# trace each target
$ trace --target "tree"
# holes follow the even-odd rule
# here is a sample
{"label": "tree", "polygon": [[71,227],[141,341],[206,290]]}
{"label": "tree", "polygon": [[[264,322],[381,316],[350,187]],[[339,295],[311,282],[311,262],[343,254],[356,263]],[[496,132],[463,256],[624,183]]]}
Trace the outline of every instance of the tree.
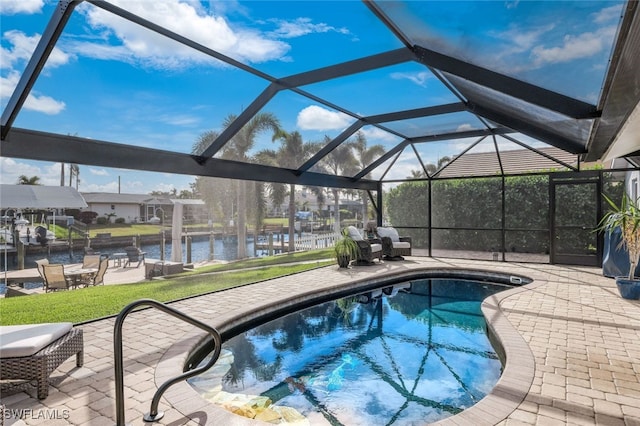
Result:
{"label": "tree", "polygon": [[[257,136],[262,132],[271,130],[274,135],[280,132],[280,122],[272,113],[258,113],[230,139],[223,147],[221,153],[221,158],[249,163],[254,161],[250,153],[255,144]],[[255,217],[257,223],[259,218],[264,212],[264,198],[262,194],[263,184],[241,180],[233,182],[236,190],[236,205],[238,244],[238,259],[247,258],[246,249],[247,198],[250,193],[257,200],[255,206]],[[194,154],[202,153],[219,135],[215,132],[206,132],[199,140],[194,147]],[[230,115],[222,122],[225,129],[236,120],[236,115]],[[202,186],[198,185],[199,191],[205,190]],[[226,200],[226,206],[234,205]]]}
{"label": "tree", "polygon": [[28,177],[25,175],[20,175],[18,179],[17,184],[22,185],[41,185],[40,182],[40,178],[37,176]]}
{"label": "tree", "polygon": [[[353,144],[355,155],[355,159],[358,166],[363,169],[370,165],[373,161],[383,155],[385,151],[384,147],[379,144],[373,145],[369,147],[365,136],[361,131],[358,131],[355,136],[355,140]],[[362,210],[363,218],[363,228],[366,226],[369,219],[368,210],[368,195],[367,191],[359,191],[363,206]]]}
{"label": "tree", "polygon": [[[207,205],[209,209],[210,219],[221,222],[226,227],[232,218],[234,209],[234,203],[228,201],[236,198],[235,183],[230,179],[207,177],[197,177],[191,189],[200,196]],[[214,131],[209,131],[202,134],[195,143],[192,151],[196,156],[201,153],[220,135]]]}
{"label": "tree", "polygon": [[[275,134],[280,133],[280,123],[276,116],[270,113],[258,113],[246,124],[236,134],[223,148],[222,153],[222,157],[228,159],[245,162],[251,162],[250,151],[255,145],[255,141],[258,135],[262,132],[270,130]],[[248,185],[247,181],[237,181],[237,209],[238,249],[238,259],[246,258],[246,230],[247,208],[247,190]],[[229,127],[237,118],[233,115],[229,115],[223,124],[225,128]],[[260,185],[257,189],[254,182],[254,191],[258,194],[261,192],[255,190],[261,188]]]}
{"label": "tree", "polygon": [[[321,162],[317,165],[323,172],[338,175],[350,175],[354,174],[357,167],[357,161],[354,156],[353,147],[353,142],[345,141],[323,158]],[[340,188],[331,188],[334,200],[334,210],[335,218],[334,229],[336,233],[340,233],[340,212],[339,208],[340,194]],[[325,145],[332,140],[326,135],[323,141]]]}
{"label": "tree", "polygon": [[[312,156],[318,149],[317,144],[308,143],[304,143],[302,139],[302,135],[296,131],[289,133],[281,131],[273,135],[273,140],[280,140],[281,144],[277,151],[267,150],[262,151],[258,154],[267,160],[271,159],[270,163],[278,166],[292,169],[296,169],[301,164]],[[294,247],[294,228],[296,207],[295,204],[295,184],[289,184],[289,195],[288,217],[289,229],[289,251],[293,253]],[[273,183],[270,183],[270,191],[274,204],[281,204],[286,193],[285,185]]]}

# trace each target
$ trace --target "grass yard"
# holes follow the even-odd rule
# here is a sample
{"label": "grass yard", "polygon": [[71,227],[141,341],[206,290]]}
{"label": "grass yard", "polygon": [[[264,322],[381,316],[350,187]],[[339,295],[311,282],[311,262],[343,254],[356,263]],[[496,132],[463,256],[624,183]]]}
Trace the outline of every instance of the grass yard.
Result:
{"label": "grass yard", "polygon": [[161,280],[156,280],[130,284],[100,286],[60,292],[11,298],[0,299],[0,325],[28,324],[48,322],[67,322],[78,323],[118,314],[129,303],[144,298],[149,298],[163,302],[167,302],[221,290],[237,286],[249,284],[334,264],[335,260],[310,263],[282,264],[246,270],[227,271],[223,274],[209,274],[203,273],[183,275]]}

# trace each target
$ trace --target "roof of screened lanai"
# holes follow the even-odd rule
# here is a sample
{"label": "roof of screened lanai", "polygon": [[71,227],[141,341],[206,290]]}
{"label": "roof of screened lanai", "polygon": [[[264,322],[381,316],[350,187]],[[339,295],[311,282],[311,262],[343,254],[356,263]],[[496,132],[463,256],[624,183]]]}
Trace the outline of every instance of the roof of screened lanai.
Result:
{"label": "roof of screened lanai", "polygon": [[[10,99],[3,99],[1,156],[181,174],[375,190],[380,182],[408,176],[408,169],[423,171],[430,177],[449,176],[454,167],[443,173],[426,173],[427,167],[442,158],[468,158],[465,168],[482,153],[493,152],[499,158],[527,157],[529,171],[549,168],[550,162],[572,170],[582,161],[596,161],[613,152],[637,162],[640,148],[628,139],[640,119],[637,111],[640,98],[640,13],[636,1],[546,2],[489,1],[237,2],[255,22],[268,22],[256,9],[269,10],[269,19],[286,21],[302,15],[315,24],[331,17],[367,22],[365,33],[354,34],[345,28],[328,27],[298,45],[298,38],[287,38],[289,53],[276,60],[249,60],[243,51],[261,47],[240,45],[230,49],[203,38],[175,17],[163,20],[163,2],[87,1],[60,1],[52,13]],[[103,103],[91,99],[90,92],[84,107],[32,124],[24,104],[33,91],[88,89],[102,79],[121,79],[121,75],[101,75],[100,61],[78,57],[74,75],[43,72],[55,59],[55,47],[78,43],[80,31],[91,31],[94,38],[117,38],[124,48],[145,36],[149,50],[168,45],[176,56],[165,60],[194,64],[161,70],[148,65],[149,58],[143,55],[122,63],[121,73],[147,73],[157,89],[140,109],[126,84]],[[270,138],[240,159],[222,159],[223,150],[253,117],[264,111],[276,114],[287,131],[300,131],[306,141],[314,141],[314,151],[284,166],[263,162],[256,151],[272,146]],[[184,89],[202,95],[196,107],[213,111],[208,118],[212,132],[206,148],[194,154],[195,138],[178,125],[156,129],[154,112],[162,105],[178,104],[180,99],[170,99],[164,89],[186,73],[194,77],[225,72],[223,78],[210,78],[207,83]],[[346,169],[336,174],[320,167],[324,159],[345,142],[353,140],[360,131],[371,145],[382,145],[381,153],[356,169]],[[305,117],[329,116],[337,123],[332,127],[314,127],[314,119],[303,121]],[[325,49],[324,39],[344,35],[343,49]],[[210,2],[193,12],[220,19]],[[148,128],[148,137],[131,137],[126,131],[139,127]],[[135,122],[124,122],[127,109],[136,110]],[[285,36],[274,31],[271,41],[283,43]],[[108,100],[114,107],[108,114],[101,109]],[[496,173],[516,173],[508,167],[498,167]]]}

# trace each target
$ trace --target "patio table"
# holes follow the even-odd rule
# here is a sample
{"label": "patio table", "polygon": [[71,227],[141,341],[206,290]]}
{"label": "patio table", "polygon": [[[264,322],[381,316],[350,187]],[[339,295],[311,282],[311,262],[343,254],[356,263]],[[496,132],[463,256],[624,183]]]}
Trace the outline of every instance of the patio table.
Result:
{"label": "patio table", "polygon": [[117,252],[119,253],[114,253],[110,256],[114,261],[113,267],[121,267],[122,265],[122,261],[127,258],[127,254],[124,252]]}
{"label": "patio table", "polygon": [[72,286],[77,288],[80,284],[82,280],[87,279],[91,280],[98,272],[98,268],[68,268],[70,269],[65,269],[64,273],[66,277],[70,278],[72,282]]}

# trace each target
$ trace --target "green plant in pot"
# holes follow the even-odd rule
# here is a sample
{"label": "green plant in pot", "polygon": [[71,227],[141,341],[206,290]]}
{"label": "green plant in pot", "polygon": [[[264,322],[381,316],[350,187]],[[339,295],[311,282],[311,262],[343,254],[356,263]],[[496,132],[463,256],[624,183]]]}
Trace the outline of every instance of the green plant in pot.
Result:
{"label": "green plant in pot", "polygon": [[620,228],[621,232],[621,241],[617,248],[618,250],[623,249],[627,250],[630,266],[628,276],[624,277],[616,277],[616,283],[622,297],[628,299],[640,299],[640,278],[633,277],[640,258],[640,209],[636,201],[632,200],[627,194],[624,194],[619,206],[604,194],[603,196],[611,208],[604,216],[597,229],[607,232],[611,232],[616,228]]}
{"label": "green plant in pot", "polygon": [[359,247],[355,240],[351,238],[346,229],[342,230],[342,237],[335,243],[334,248],[336,259],[340,268],[347,268],[352,260],[357,259],[359,251]]}

